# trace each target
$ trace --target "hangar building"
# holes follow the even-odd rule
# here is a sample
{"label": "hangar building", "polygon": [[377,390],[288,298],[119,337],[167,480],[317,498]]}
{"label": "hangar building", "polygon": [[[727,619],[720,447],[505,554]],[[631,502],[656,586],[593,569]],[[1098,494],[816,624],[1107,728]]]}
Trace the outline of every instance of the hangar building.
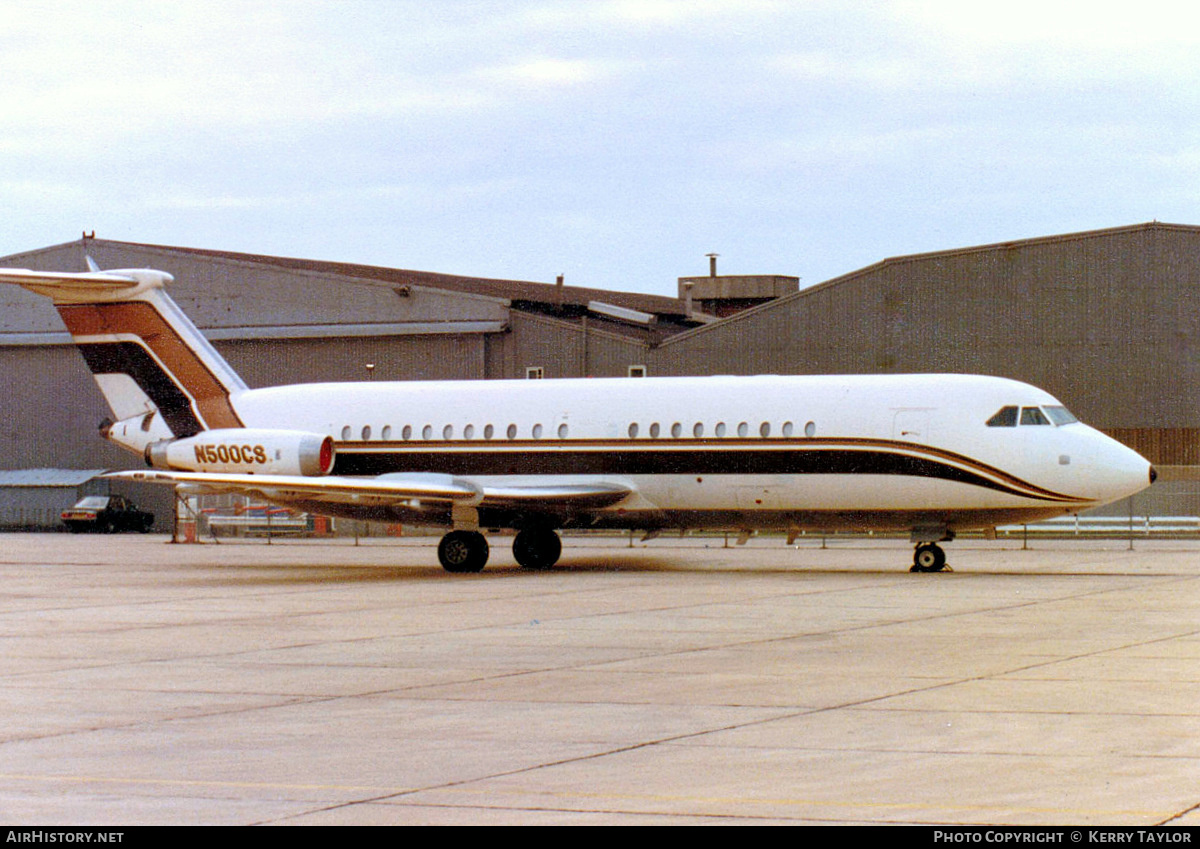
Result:
{"label": "hangar building", "polygon": [[[779,373],[968,372],[1003,375],[1032,383],[1055,393],[1083,419],[1137,448],[1160,467],[1200,467],[1200,366],[1196,352],[1200,329],[1200,227],[1154,223],[893,258],[800,291],[797,278],[777,275],[717,276],[680,278],[677,299],[547,283],[483,279],[390,268],[102,240],[92,237],[0,258],[0,266],[83,271],[89,255],[103,268],[154,267],[175,275],[171,294],[251,387],[309,381]],[[94,428],[108,410],[49,302],[15,287],[0,287],[0,444],[6,468],[122,468],[137,460],[97,439]]]}

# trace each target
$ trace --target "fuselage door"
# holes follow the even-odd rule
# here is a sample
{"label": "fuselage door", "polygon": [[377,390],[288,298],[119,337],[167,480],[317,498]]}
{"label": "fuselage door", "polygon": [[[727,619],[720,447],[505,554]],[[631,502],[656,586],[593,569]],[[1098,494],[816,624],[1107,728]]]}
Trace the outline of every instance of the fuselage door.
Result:
{"label": "fuselage door", "polygon": [[934,416],[936,410],[932,408],[903,408],[894,410],[893,427],[892,435],[895,440],[908,442],[927,443],[931,442]]}

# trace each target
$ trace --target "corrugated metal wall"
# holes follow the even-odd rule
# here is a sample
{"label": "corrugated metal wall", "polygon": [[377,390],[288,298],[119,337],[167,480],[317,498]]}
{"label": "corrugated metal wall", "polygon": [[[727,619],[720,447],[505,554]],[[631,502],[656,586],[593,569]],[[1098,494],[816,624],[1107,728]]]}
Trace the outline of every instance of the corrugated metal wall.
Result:
{"label": "corrugated metal wall", "polygon": [[25,347],[0,346],[0,453],[5,468],[101,468],[124,467],[129,463],[129,455],[97,437],[97,424],[111,414],[75,346]]}
{"label": "corrugated metal wall", "polygon": [[0,487],[0,528],[11,530],[53,530],[62,528],[61,513],[86,495],[106,494],[108,485],[102,481],[94,480],[78,486],[40,486]]}
{"label": "corrugated metal wall", "polygon": [[527,313],[513,312],[510,321],[510,334],[492,336],[489,343],[492,347],[488,376],[492,378],[524,378],[526,367],[543,367],[546,378],[577,377],[626,377],[630,365],[645,364],[648,350],[642,342],[590,326]]}
{"label": "corrugated metal wall", "polygon": [[1134,449],[1155,464],[1200,466],[1200,428],[1117,428],[1104,431],[1109,435]]}
{"label": "corrugated metal wall", "polygon": [[[481,379],[485,377],[485,358],[486,336],[482,334],[458,335],[365,337],[292,339],[226,340],[215,343],[216,348],[250,387],[329,381]],[[376,365],[372,373],[366,369],[367,363]]]}

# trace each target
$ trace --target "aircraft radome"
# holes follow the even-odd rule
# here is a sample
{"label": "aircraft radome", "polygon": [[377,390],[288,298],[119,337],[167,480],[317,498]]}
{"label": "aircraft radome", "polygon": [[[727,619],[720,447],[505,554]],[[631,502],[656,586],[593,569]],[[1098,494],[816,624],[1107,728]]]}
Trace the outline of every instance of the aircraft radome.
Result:
{"label": "aircraft radome", "polygon": [[1070,514],[1131,495],[1152,483],[1156,472],[1142,456],[1075,419],[1059,401],[1040,389],[1010,379],[970,375],[786,376],[335,383],[249,389],[166,294],[171,274],[147,269],[87,272],[57,273],[3,269],[0,279],[52,298],[114,414],[104,436],[143,457],[150,468],[115,476],[181,486],[191,493],[244,492],[274,503],[325,515],[446,527],[438,559],[451,572],[478,572],[490,553],[483,529],[514,529],[514,557],[524,568],[548,568],[560,558],[560,528],[689,529],[816,531],[904,531],[915,545],[913,571],[939,571],[946,566],[942,543],[958,533]]}

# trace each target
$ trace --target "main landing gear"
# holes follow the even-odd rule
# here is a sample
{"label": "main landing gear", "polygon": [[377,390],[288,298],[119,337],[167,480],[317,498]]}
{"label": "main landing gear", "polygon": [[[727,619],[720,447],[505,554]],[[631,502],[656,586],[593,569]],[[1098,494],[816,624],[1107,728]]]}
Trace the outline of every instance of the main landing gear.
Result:
{"label": "main landing gear", "polygon": [[[489,557],[489,543],[480,531],[456,530],[446,534],[439,543],[438,550],[439,561],[445,570],[452,573],[477,573],[483,569]],[[561,542],[555,530],[530,528],[518,532],[513,543],[513,554],[519,565],[526,569],[537,570],[550,568],[557,562],[561,554]]]}
{"label": "main landing gear", "polygon": [[550,568],[556,563],[561,554],[561,540],[553,530],[529,528],[518,532],[513,543],[513,556],[524,569],[539,570]]}
{"label": "main landing gear", "polygon": [[452,573],[476,573],[481,571],[486,564],[489,554],[489,546],[483,534],[477,531],[458,530],[447,533],[441,540],[438,547],[439,561],[445,570]]}
{"label": "main landing gear", "polygon": [[913,563],[910,572],[940,572],[947,569],[945,551],[935,543],[928,542],[917,545],[914,554]]}

